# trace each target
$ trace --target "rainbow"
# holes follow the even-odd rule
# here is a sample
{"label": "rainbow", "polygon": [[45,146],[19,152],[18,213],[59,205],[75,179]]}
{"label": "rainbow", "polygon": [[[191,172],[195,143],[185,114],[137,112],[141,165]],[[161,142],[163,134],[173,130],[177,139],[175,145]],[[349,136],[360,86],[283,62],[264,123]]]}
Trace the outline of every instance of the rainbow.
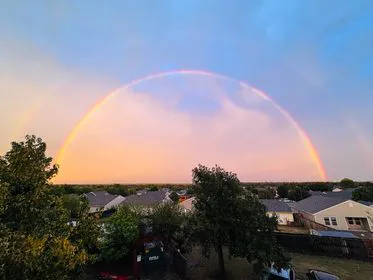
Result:
{"label": "rainbow", "polygon": [[[173,71],[161,72],[138,79],[134,80],[119,88],[111,92],[98,101],[93,106],[78,122],[67,137],[58,152],[55,162],[59,164],[62,160],[65,152],[69,145],[74,139],[81,128],[84,124],[91,116],[94,113],[98,110],[111,99],[115,97],[121,90],[130,88],[146,81],[159,78],[176,75],[185,74],[189,74],[206,76],[224,79],[229,81],[238,82],[235,80],[227,76],[206,71],[198,70],[175,70]],[[291,124],[294,127],[302,141],[310,157],[316,166],[317,167],[320,178],[325,181],[327,177],[325,170],[315,147],[309,137],[299,124],[292,118],[290,114],[265,93],[251,86],[244,82],[240,82],[240,84],[243,88],[247,88],[251,89],[261,97],[266,100],[272,103],[275,107]]]}

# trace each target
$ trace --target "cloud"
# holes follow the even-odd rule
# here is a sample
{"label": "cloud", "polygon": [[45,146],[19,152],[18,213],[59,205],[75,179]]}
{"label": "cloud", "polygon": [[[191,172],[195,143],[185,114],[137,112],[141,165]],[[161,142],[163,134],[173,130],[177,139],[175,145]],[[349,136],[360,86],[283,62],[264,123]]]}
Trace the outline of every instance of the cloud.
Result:
{"label": "cloud", "polygon": [[[247,181],[274,180],[316,180],[320,178],[316,167],[310,158],[294,128],[284,118],[268,101],[262,100],[262,104],[257,105],[258,101],[254,97],[247,100],[255,100],[256,108],[250,108],[237,104],[229,96],[219,98],[220,107],[207,115],[189,111],[181,111],[167,98],[155,98],[152,92],[139,92],[135,90],[123,90],[107,102],[86,121],[74,140],[68,147],[60,163],[61,173],[56,181],[61,183],[72,182],[79,183],[94,182],[111,183],[115,182],[142,183],[191,182],[191,169],[200,163],[211,166],[217,164],[238,174],[241,180]],[[189,91],[193,92],[193,83],[184,75],[185,82],[190,84]],[[248,90],[244,94],[253,95],[254,91]],[[167,86],[168,80],[164,78],[163,83]],[[208,85],[211,78],[205,78]]]}
{"label": "cloud", "polygon": [[7,38],[2,41],[3,47],[0,56],[0,130],[2,134],[0,141],[0,152],[2,153],[9,149],[9,142],[17,140],[22,140],[25,134],[35,134],[47,141],[49,153],[53,155],[58,149],[62,141],[77,121],[88,109],[99,96],[104,94],[111,88],[113,83],[104,78],[98,79],[81,72],[76,69],[70,69],[56,60],[53,56],[43,52],[29,42]]}

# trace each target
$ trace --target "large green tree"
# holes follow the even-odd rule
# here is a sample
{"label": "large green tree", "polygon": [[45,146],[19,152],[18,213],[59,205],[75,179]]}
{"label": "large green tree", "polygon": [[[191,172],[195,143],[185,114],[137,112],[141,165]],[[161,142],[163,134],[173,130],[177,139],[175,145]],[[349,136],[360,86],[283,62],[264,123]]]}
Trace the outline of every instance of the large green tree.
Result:
{"label": "large green tree", "polygon": [[104,228],[104,232],[102,241],[101,246],[101,258],[106,261],[116,260],[121,258],[127,255],[130,250],[133,243],[139,236],[139,229],[141,216],[140,215],[140,211],[131,208],[127,206],[123,205],[107,220],[105,221]]}
{"label": "large green tree", "polygon": [[276,217],[267,217],[265,207],[252,193],[241,187],[240,182],[235,174],[227,171],[217,166],[210,168],[200,165],[193,170],[193,186],[195,197],[194,211],[190,219],[190,238],[202,246],[204,254],[208,257],[211,249],[215,249],[218,256],[220,274],[224,279],[225,273],[223,247],[228,247],[230,256],[246,258],[249,262],[253,262],[260,265],[269,265],[273,262],[280,266],[285,266],[288,260],[281,248],[276,243],[274,234],[277,224]]}
{"label": "large green tree", "polygon": [[186,217],[179,205],[174,203],[168,202],[170,203],[163,203],[156,206],[150,214],[149,217],[154,232],[159,233],[163,235],[167,238],[174,238],[179,239],[182,234],[182,227],[186,219]]}
{"label": "large green tree", "polygon": [[[58,167],[52,164],[52,158],[45,156],[46,146],[42,139],[27,135],[25,141],[11,143],[11,150],[0,158],[0,248],[0,278],[5,279],[67,279],[76,278],[78,273],[89,260],[88,243],[93,244],[82,236],[84,219],[79,219],[78,226],[74,227],[68,225],[69,215],[63,205],[62,199],[50,191],[49,180],[57,174]],[[85,227],[86,231],[94,232],[94,224],[90,222],[90,228]]]}

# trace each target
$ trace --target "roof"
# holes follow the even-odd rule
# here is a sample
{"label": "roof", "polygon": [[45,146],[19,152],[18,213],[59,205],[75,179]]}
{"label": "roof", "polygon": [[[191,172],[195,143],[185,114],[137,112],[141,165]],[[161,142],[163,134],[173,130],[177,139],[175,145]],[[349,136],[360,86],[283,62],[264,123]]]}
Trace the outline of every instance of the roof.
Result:
{"label": "roof", "polygon": [[308,192],[312,195],[320,195],[330,197],[337,197],[349,199],[352,199],[352,194],[355,189],[351,188],[350,188],[339,191],[330,191],[326,192],[316,191],[310,191]]}
{"label": "roof", "polygon": [[264,205],[267,209],[268,212],[292,212],[290,207],[285,202],[275,199],[261,199],[260,202],[264,204]]}
{"label": "roof", "polygon": [[373,206],[373,202],[371,201],[365,201],[362,200],[358,201],[358,202],[367,206]]}
{"label": "roof", "polygon": [[86,193],[85,196],[88,200],[90,206],[96,206],[103,207],[116,198],[119,195],[114,195],[109,193],[105,191],[96,191],[94,192]]}
{"label": "roof", "polygon": [[195,202],[195,198],[193,197],[190,198],[185,200],[179,204],[182,208],[190,211],[191,209],[192,211],[194,200]]}
{"label": "roof", "polygon": [[323,210],[339,204],[348,200],[350,199],[339,197],[331,197],[323,195],[313,195],[309,197],[300,201],[299,201],[293,205],[294,208],[300,211],[309,213],[314,214],[319,212]]}
{"label": "roof", "polygon": [[350,238],[359,238],[352,233],[347,231],[317,231],[317,235],[322,236],[329,237],[333,237]]}
{"label": "roof", "polygon": [[166,199],[167,192],[164,190],[159,190],[157,191],[139,192],[136,194],[130,195],[126,197],[122,203],[122,204],[139,205],[148,206],[160,203]]}

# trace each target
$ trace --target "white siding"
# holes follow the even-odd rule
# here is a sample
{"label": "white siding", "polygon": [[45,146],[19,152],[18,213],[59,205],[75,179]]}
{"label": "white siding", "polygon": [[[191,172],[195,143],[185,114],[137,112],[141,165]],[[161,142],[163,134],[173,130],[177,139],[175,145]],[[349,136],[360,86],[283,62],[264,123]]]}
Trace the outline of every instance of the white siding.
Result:
{"label": "white siding", "polygon": [[119,206],[125,199],[123,196],[119,195],[107,204],[105,205],[104,210],[106,210],[114,208]]}
{"label": "white siding", "polygon": [[373,221],[370,219],[373,219],[373,208],[350,200],[345,202],[344,202],[315,214],[314,213],[315,221],[321,224],[325,224],[324,217],[335,217],[337,221],[337,225],[327,225],[333,228],[340,230],[348,230],[348,225],[345,217],[357,217],[366,218],[368,222],[371,231],[373,231]]}
{"label": "white siding", "polygon": [[[294,222],[293,212],[275,212],[276,215],[278,219],[278,224],[281,225],[287,225],[289,221],[290,222]],[[267,212],[267,215],[271,217],[272,216],[274,212]]]}

